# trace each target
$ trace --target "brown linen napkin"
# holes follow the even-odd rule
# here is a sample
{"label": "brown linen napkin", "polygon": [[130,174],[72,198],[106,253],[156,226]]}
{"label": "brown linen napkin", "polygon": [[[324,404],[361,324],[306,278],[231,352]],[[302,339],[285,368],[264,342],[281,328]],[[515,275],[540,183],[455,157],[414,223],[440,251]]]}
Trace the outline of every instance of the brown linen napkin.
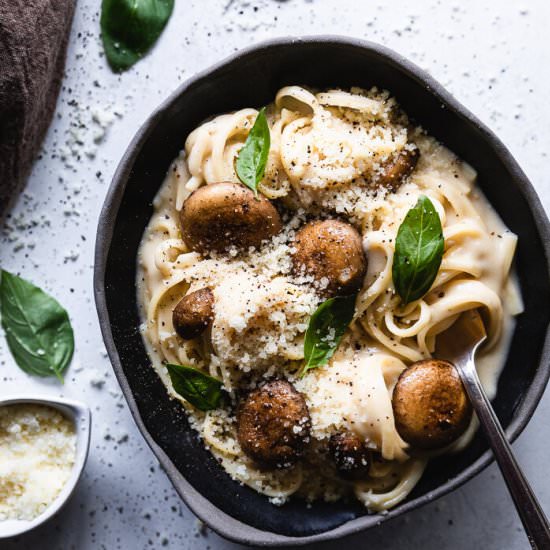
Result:
{"label": "brown linen napkin", "polygon": [[0,218],[5,214],[11,200],[20,189],[28,174],[53,114],[63,73],[67,42],[76,0],[0,0]]}

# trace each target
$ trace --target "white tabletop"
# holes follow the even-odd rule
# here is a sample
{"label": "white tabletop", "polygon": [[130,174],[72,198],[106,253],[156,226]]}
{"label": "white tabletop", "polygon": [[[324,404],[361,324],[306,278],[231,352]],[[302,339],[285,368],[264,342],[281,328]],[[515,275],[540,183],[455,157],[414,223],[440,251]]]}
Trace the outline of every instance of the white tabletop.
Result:
{"label": "white tabletop", "polygon": [[[106,356],[97,321],[92,292],[93,253],[97,219],[110,179],[128,142],[151,110],[183,80],[237,49],[273,36],[331,33],[370,39],[391,47],[429,71],[504,140],[538,190],[546,209],[550,209],[549,147],[550,143],[550,50],[548,46],[550,4],[544,0],[518,2],[366,0],[178,0],[171,21],[152,53],[124,75],[113,75],[106,65],[99,42],[99,0],[79,0],[69,48],[66,75],[53,123],[27,187],[0,233],[0,266],[23,275],[53,293],[70,312],[76,335],[76,352],[64,386],[25,375],[16,366],[0,336],[0,394],[40,391],[87,401],[94,415],[91,452],[84,477],[71,501],[58,517],[33,533],[1,544],[3,550],[28,549],[61,550],[173,548],[214,549],[235,547],[201,526],[179,498],[135,427]],[[495,465],[464,487],[430,505],[349,540],[349,544],[371,549],[526,549],[526,538]],[[514,448],[543,505],[550,513],[549,438],[550,395],[548,391],[529,425]]]}

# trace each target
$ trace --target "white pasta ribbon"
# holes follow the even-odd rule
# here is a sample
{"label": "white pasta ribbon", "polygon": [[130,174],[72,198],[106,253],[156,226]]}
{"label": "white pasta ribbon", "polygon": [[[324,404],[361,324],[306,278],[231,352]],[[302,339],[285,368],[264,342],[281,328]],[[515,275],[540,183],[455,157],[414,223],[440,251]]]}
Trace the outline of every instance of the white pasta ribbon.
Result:
{"label": "white pasta ribbon", "polygon": [[380,512],[393,507],[406,498],[422,476],[426,466],[426,460],[414,459],[405,464],[398,476],[399,482],[389,490],[385,491],[376,492],[365,483],[356,483],[355,496],[370,510],[376,512]]}
{"label": "white pasta ribbon", "polygon": [[311,115],[318,107],[318,101],[314,94],[298,86],[288,86],[282,88],[277,94],[275,100],[275,106],[281,110],[286,109],[292,111],[296,111],[305,114]]}
{"label": "white pasta ribbon", "polygon": [[384,353],[372,354],[368,351],[355,353],[351,358],[346,356],[332,362],[330,367],[319,369],[298,385],[299,389],[308,397],[308,403],[314,428],[320,432],[332,428],[336,431],[347,431],[355,433],[367,442],[368,447],[379,450],[385,460],[406,460],[408,457],[405,451],[407,446],[396,431],[391,400],[393,389],[399,375],[405,368],[405,364],[397,358]]}
{"label": "white pasta ribbon", "polygon": [[356,301],[356,317],[361,317],[372,303],[392,286],[392,268],[394,249],[388,241],[388,237],[384,232],[378,231],[373,231],[364,238],[363,246],[369,259],[368,270],[366,278],[366,282]]}
{"label": "white pasta ribbon", "polygon": [[322,105],[326,105],[357,110],[363,113],[370,115],[375,118],[382,117],[384,116],[384,109],[380,102],[358,94],[353,94],[339,90],[333,90],[317,94],[317,100]]}

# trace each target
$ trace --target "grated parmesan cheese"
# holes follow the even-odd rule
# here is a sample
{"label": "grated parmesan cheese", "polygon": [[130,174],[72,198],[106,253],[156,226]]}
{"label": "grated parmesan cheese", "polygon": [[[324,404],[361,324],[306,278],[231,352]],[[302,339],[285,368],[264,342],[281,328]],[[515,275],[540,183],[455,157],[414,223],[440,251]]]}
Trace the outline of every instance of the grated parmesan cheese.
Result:
{"label": "grated parmesan cheese", "polygon": [[54,408],[41,405],[16,404],[0,407],[0,520],[31,520],[38,516],[53,502],[69,479],[75,459],[76,447],[76,439],[75,428],[72,422]]}

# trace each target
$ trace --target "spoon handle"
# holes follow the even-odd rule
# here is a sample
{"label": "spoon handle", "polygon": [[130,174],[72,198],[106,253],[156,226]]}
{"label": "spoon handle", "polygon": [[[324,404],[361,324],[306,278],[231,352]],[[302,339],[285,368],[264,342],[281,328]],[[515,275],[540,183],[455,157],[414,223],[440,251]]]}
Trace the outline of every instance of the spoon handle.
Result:
{"label": "spoon handle", "polygon": [[548,521],[539,503],[515,458],[499,421],[480,383],[472,356],[464,365],[457,365],[461,373],[465,388],[482,427],[488,439],[516,507],[532,548],[536,550],[545,550],[550,549],[550,529]]}

